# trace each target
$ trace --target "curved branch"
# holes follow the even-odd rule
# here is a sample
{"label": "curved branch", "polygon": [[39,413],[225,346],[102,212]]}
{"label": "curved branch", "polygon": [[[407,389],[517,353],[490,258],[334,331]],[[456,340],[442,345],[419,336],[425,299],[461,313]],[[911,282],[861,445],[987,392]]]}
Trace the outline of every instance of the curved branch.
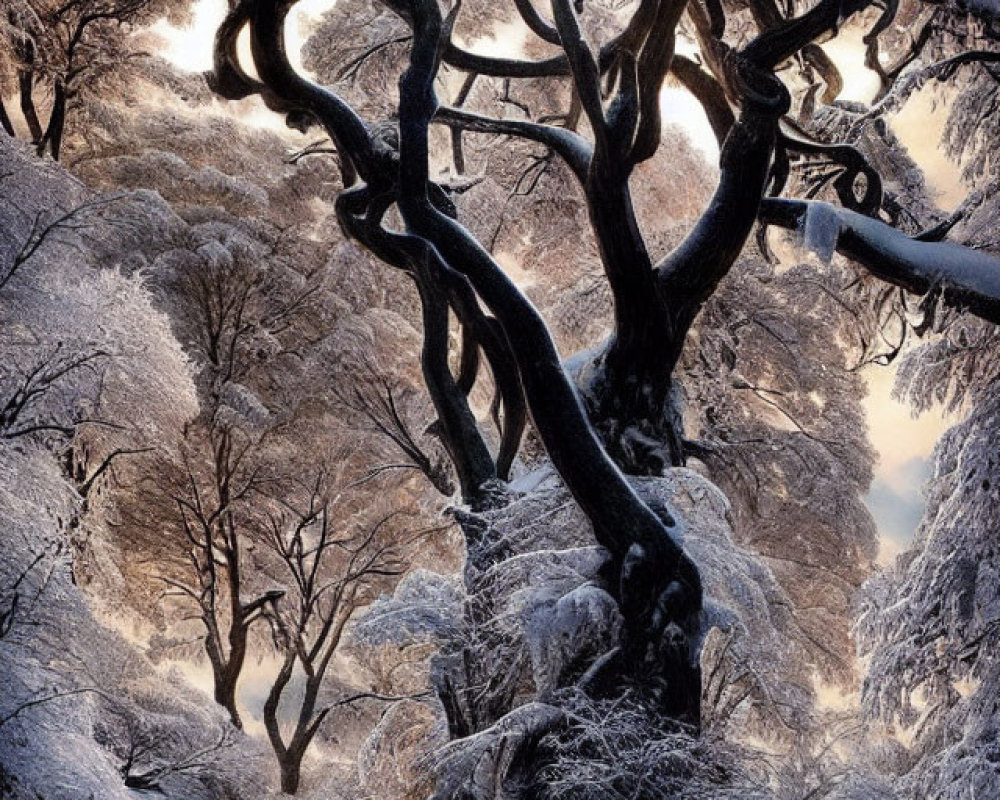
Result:
{"label": "curved branch", "polygon": [[462,325],[461,336],[461,352],[457,385],[467,397],[471,392],[479,373],[480,357],[480,348],[468,325]]}
{"label": "curved branch", "polygon": [[584,37],[574,8],[570,0],[551,0],[556,25],[582,107],[593,129],[598,148],[605,146],[608,137],[607,122],[605,118],[601,93],[601,70],[597,59]]}
{"label": "curved branch", "polygon": [[710,73],[703,69],[695,62],[687,57],[675,54],[671,66],[671,71],[680,83],[700,102],[719,145],[722,146],[728,133],[735,123],[735,118],[722,86]]}
{"label": "curved branch", "polygon": [[828,105],[834,102],[843,90],[844,86],[843,78],[837,66],[820,46],[812,42],[802,48],[802,56],[821,77],[825,86],[821,101]]}
{"label": "curved branch", "polygon": [[738,257],[756,221],[757,211],[769,173],[779,119],[788,109],[789,97],[781,82],[771,74],[744,64],[740,68],[757,86],[746,93],[739,119],[727,136],[720,157],[720,181],[708,207],[684,241],[656,266],[657,289],[670,309],[673,335],[664,358],[672,367],[679,356],[685,334],[704,303]]}
{"label": "curved branch", "polygon": [[814,8],[802,15],[771,26],[743,48],[742,53],[746,58],[761,67],[773,68],[791,57],[805,46],[831,30],[836,30],[844,19],[871,4],[872,0],[821,0]]}
{"label": "curved branch", "polygon": [[660,102],[660,90],[674,57],[675,35],[674,31],[687,4],[687,0],[660,0],[655,18],[638,59],[639,123],[629,157],[629,162],[634,165],[646,160],[652,156],[659,146],[661,133]]}
{"label": "curved branch", "polygon": [[[462,143],[462,128],[456,126],[451,128],[451,134],[453,165],[457,174],[465,174],[465,161]],[[464,81],[454,102],[455,107],[461,107],[467,100],[478,77],[477,73],[469,73]]]}
{"label": "curved branch", "polygon": [[[279,0],[245,0],[230,15],[228,19],[246,15],[250,22],[251,50],[257,72],[267,90],[261,95],[271,108],[277,103],[277,110],[284,111],[291,107],[305,112],[315,118],[326,130],[341,155],[345,186],[353,184],[355,169],[367,183],[379,182],[379,177],[373,169],[376,159],[375,149],[367,127],[357,114],[337,95],[304,79],[295,72],[288,60],[284,42],[284,25],[287,14],[293,4]],[[224,74],[232,78],[232,71]]]}
{"label": "curved branch", "polygon": [[591,145],[581,136],[567,129],[523,120],[498,119],[449,107],[440,107],[437,112],[433,121],[454,128],[460,128],[465,131],[508,135],[530,140],[543,144],[555,151],[566,163],[582,183],[586,180],[586,176],[593,153]]}
{"label": "curved branch", "polygon": [[496,474],[503,480],[509,480],[510,470],[517,453],[527,420],[527,408],[516,362],[502,328],[495,318],[486,316],[481,309],[473,287],[465,277],[443,266],[438,271],[436,278],[447,292],[451,304],[463,326],[463,333],[468,333],[476,346],[475,353],[480,345],[490,366],[496,388],[498,398],[503,404],[504,418],[501,430],[501,440],[496,459]]}
{"label": "curved branch", "polygon": [[555,45],[560,44],[559,34],[555,27],[543,19],[535,7],[531,0],[514,0],[514,4],[520,16],[530,30],[545,41]]}
{"label": "curved branch", "polygon": [[424,333],[421,361],[425,381],[439,416],[443,441],[455,466],[463,496],[475,508],[486,502],[482,497],[483,489],[497,478],[494,462],[479,431],[475,418],[465,398],[465,394],[455,380],[448,365],[448,304],[432,277],[424,275],[416,282],[420,292]]}
{"label": "curved branch", "polygon": [[207,83],[212,91],[228,100],[240,100],[263,91],[263,84],[249,76],[240,63],[238,53],[238,38],[240,33],[249,22],[251,6],[250,2],[240,2],[229,13],[216,31],[213,50],[213,69],[205,75]]}
{"label": "curved branch", "polygon": [[[805,154],[826,156],[842,166],[845,170],[834,182],[834,187],[842,204],[847,207],[870,216],[876,215],[881,208],[883,195],[883,187],[881,175],[862,153],[854,146],[840,143],[828,144],[811,139],[806,133],[786,119],[787,131],[779,129],[778,142],[782,148]],[[865,179],[865,193],[859,201],[854,192],[854,184],[858,175],[863,175]]]}

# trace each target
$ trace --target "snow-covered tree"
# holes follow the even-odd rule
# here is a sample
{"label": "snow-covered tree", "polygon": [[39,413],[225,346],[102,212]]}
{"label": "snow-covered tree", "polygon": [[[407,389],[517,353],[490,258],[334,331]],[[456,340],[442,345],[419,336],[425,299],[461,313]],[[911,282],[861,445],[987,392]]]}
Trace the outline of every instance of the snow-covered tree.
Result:
{"label": "snow-covered tree", "polygon": [[[642,682],[650,673],[663,675],[676,690],[662,698],[673,714],[697,720],[696,638],[702,591],[696,567],[678,546],[669,508],[657,515],[636,496],[618,469],[649,475],[686,459],[681,424],[672,406],[674,374],[693,323],[735,264],[756,222],[799,230],[804,247],[825,263],[838,251],[881,279],[918,295],[937,290],[945,302],[996,322],[1000,300],[998,259],[959,245],[910,237],[880,219],[883,196],[880,176],[858,149],[786,130],[784,117],[793,107],[793,95],[778,75],[793,58],[802,64],[807,91],[794,99],[799,116],[809,120],[810,103],[834,101],[842,83],[836,67],[815,43],[868,4],[822,2],[807,10],[754,2],[746,13],[720,4],[642,3],[615,18],[612,10],[553,3],[551,24],[529,2],[515,5],[520,19],[555,54],[539,59],[480,55],[457,39],[469,9],[442,10],[435,2],[387,4],[400,21],[363,32],[364,47],[335,74],[348,82],[365,68],[356,59],[380,59],[409,35],[408,64],[389,103],[399,120],[385,119],[386,110],[322,87],[294,73],[283,47],[284,23],[292,4],[259,0],[235,7],[218,32],[212,87],[230,100],[258,94],[294,127],[322,126],[337,150],[344,188],[336,203],[342,228],[385,261],[412,276],[422,301],[424,373],[465,498],[479,507],[495,503],[497,467],[447,361],[449,310],[485,352],[509,423],[512,398],[523,396],[549,457],[593,523],[597,540],[614,555],[615,589],[625,619],[621,650],[601,667]],[[468,134],[498,134],[540,145],[556,154],[577,179],[613,301],[613,335],[581,371],[585,407],[559,359],[549,329],[493,256],[457,220],[447,181],[436,183],[442,152],[430,130],[434,123]],[[630,194],[630,177],[662,144],[659,91],[671,70],[703,102],[720,142],[720,179],[709,205],[680,244],[655,262],[640,229]],[[531,105],[520,105],[522,117],[467,107],[477,75],[503,81],[503,102],[512,103],[511,84],[522,79],[548,79],[552,87],[570,85],[565,115],[535,117]],[[839,168],[829,182],[841,205],[776,196],[786,187],[791,157],[828,158]],[[796,419],[796,410],[773,401],[778,388],[763,377],[757,382],[734,376],[734,388],[747,391],[788,419],[798,435],[822,446],[827,436],[812,435]],[[674,53],[675,36],[685,13],[705,67]],[[866,481],[868,465],[845,448],[831,453],[860,489]],[[237,33],[248,26],[256,77],[237,58]],[[469,76],[454,96],[441,70],[457,69]],[[867,38],[876,39],[897,11],[893,5],[876,21]],[[449,161],[461,161],[461,136],[453,136]],[[871,556],[871,543],[862,535],[855,561]],[[471,36],[482,32],[489,16],[473,16]],[[389,224],[390,212],[399,214],[405,233]],[[855,502],[854,516],[868,521]],[[384,47],[366,41],[381,36]]]}

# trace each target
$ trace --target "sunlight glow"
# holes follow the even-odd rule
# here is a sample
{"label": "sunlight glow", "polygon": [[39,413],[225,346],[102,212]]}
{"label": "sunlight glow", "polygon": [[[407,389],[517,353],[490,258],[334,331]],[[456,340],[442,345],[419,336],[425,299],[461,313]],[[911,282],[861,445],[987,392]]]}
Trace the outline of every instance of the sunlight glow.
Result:
{"label": "sunlight glow", "polygon": [[958,421],[957,416],[942,413],[942,409],[934,408],[916,417],[908,405],[890,396],[896,373],[896,367],[869,366],[863,372],[869,390],[863,404],[869,431],[869,439],[877,454],[873,483],[870,492],[864,499],[878,526],[879,550],[876,560],[881,565],[892,565],[897,555],[909,548],[916,533],[916,518],[922,514],[924,504],[922,483],[930,466],[934,446],[944,431]]}
{"label": "sunlight glow", "polygon": [[700,151],[711,164],[717,164],[720,152],[716,138],[703,109],[698,100],[685,89],[666,85],[661,89],[660,96],[661,119],[663,126],[674,125],[682,129],[689,138],[693,146]]}
{"label": "sunlight glow", "polygon": [[[167,43],[160,53],[168,60],[182,69],[193,72],[206,71],[212,69],[212,54],[215,31],[226,15],[228,7],[226,0],[198,0],[193,7],[193,21],[190,26],[176,27],[162,18],[150,29]],[[333,7],[335,0],[301,0],[295,6],[289,31],[288,51],[291,63],[298,70],[303,70],[301,59],[301,48],[315,23],[323,13]],[[252,65],[250,60],[248,35],[244,32],[240,37],[239,50],[242,64],[252,75]]]}

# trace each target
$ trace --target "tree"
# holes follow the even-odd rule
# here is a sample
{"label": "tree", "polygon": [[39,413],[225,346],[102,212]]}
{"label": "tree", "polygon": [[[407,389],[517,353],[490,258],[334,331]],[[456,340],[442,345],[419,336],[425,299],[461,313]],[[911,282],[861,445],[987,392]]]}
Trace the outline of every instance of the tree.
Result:
{"label": "tree", "polygon": [[[290,588],[286,601],[276,604],[275,637],[284,659],[264,704],[263,717],[269,740],[280,765],[282,790],[292,795],[298,791],[303,756],[335,705],[317,706],[329,665],[337,651],[346,626],[355,610],[364,604],[371,587],[403,572],[404,563],[393,553],[397,545],[390,534],[396,513],[387,514],[357,533],[340,536],[333,528],[336,523],[322,472],[304,494],[302,506],[283,500],[281,512],[272,515],[263,540],[279,561],[282,575]],[[291,732],[283,732],[279,710],[297,668],[304,676],[304,685]]]}
{"label": "tree", "polygon": [[274,465],[268,460],[268,448],[283,420],[269,410],[253,387],[267,385],[266,362],[281,355],[280,333],[295,326],[317,286],[308,279],[281,284],[276,264],[269,277],[256,264],[259,242],[224,228],[222,236],[194,243],[178,266],[171,286],[180,305],[178,316],[182,329],[200,363],[201,415],[186,428],[182,464],[161,464],[162,473],[176,472],[173,483],[161,481],[160,491],[174,507],[174,521],[181,534],[175,554],[188,563],[177,575],[173,564],[163,577],[173,594],[193,603],[204,632],[204,651],[212,668],[215,700],[227,710],[234,725],[243,727],[237,705],[237,687],[248,653],[251,629],[270,612],[283,591],[257,587],[257,577],[245,552],[266,517],[267,493],[276,480]]}
{"label": "tree", "polygon": [[183,491],[173,495],[181,528],[188,543],[189,576],[194,579],[185,582],[169,577],[162,578],[173,591],[196,604],[198,617],[205,630],[204,649],[212,669],[215,700],[227,710],[234,725],[241,729],[242,724],[237,705],[237,685],[247,657],[250,631],[282,594],[280,590],[264,591],[251,597],[252,578],[243,574],[246,568],[243,550],[256,508],[254,503],[265,482],[254,459],[259,433],[230,424],[212,425],[202,434],[209,451],[189,457]]}
{"label": "tree", "polygon": [[[613,585],[625,619],[622,647],[601,663],[609,676],[639,676],[653,669],[675,687],[698,687],[694,666],[701,592],[696,568],[676,544],[670,510],[658,516],[639,500],[621,473],[654,474],[685,459],[683,440],[670,408],[671,389],[685,340],[700,311],[738,259],[757,221],[803,230],[805,246],[826,258],[836,249],[876,275],[915,293],[939,286],[945,301],[992,320],[998,299],[999,260],[961,247],[908,238],[878,219],[883,197],[879,175],[858,149],[790,132],[784,121],[793,101],[776,71],[795,58],[805,65],[811,96],[835,97],[841,81],[835,67],[814,43],[868,3],[821,2],[796,16],[766,2],[751,4],[752,32],[727,35],[727,10],[718,4],[640,3],[620,32],[595,49],[586,40],[579,9],[562,0],[553,3],[554,26],[526,3],[516,5],[521,18],[540,38],[559,48],[556,55],[536,60],[493,58],[465,50],[452,39],[460,7],[444,15],[434,2],[388,3],[412,33],[408,68],[400,79],[396,123],[366,123],[340,95],[304,80],[287,64],[282,25],[292,3],[258,0],[236,4],[217,35],[213,89],[232,100],[257,93],[296,128],[319,123],[337,150],[345,186],[336,203],[344,232],[415,280],[424,315],[424,371],[448,450],[456,463],[463,494],[473,505],[494,503],[497,470],[447,362],[446,326],[449,309],[481,346],[509,409],[513,394],[521,392],[550,459],[594,525],[596,538],[614,555]],[[580,400],[542,319],[494,259],[457,221],[445,187],[431,180],[431,123],[471,133],[502,134],[538,143],[559,155],[579,182],[614,303],[614,334],[596,358]],[[640,232],[628,187],[631,175],[661,144],[659,89],[670,71],[701,101],[721,143],[720,180],[712,200],[683,242],[655,265]],[[568,78],[592,139],[574,129],[576,115],[571,108],[567,127],[529,119],[498,118],[438,103],[436,82],[441,65],[505,81]],[[845,209],[804,200],[763,197],[785,188],[790,155],[831,159],[838,169],[825,182]],[[685,11],[706,69],[673,53],[677,28]],[[670,712],[696,722],[696,701],[690,690],[662,698]],[[251,78],[236,58],[236,35],[248,26],[257,78]],[[869,36],[876,39],[896,11],[890,6]],[[390,209],[402,217],[404,234],[386,226]]]}
{"label": "tree", "polygon": [[[83,0],[75,2],[54,2],[50,0],[14,0],[5,10],[0,29],[3,51],[0,55],[0,89],[7,82],[10,73],[16,73],[20,107],[31,141],[40,156],[48,151],[56,161],[60,156],[68,113],[109,74],[119,70],[138,55],[127,34],[134,26],[147,24],[166,12],[180,18],[187,12],[184,6],[174,7],[159,0]],[[35,99],[35,90],[39,85],[52,93],[48,119],[43,127]],[[0,123],[8,135],[14,136],[15,131],[9,115],[0,102]]]}

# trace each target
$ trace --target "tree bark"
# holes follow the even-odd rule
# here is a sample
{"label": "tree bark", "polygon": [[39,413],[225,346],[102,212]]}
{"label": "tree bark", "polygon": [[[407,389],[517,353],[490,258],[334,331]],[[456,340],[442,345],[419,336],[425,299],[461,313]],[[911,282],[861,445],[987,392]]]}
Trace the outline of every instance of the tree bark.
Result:
{"label": "tree bark", "polygon": [[442,439],[455,466],[464,500],[475,509],[486,507],[491,503],[489,490],[496,479],[496,466],[483,440],[465,394],[453,376],[448,363],[449,315],[448,302],[439,289],[425,276],[417,276],[417,285],[420,292],[424,334],[421,358],[424,379],[441,423]]}
{"label": "tree bark", "polygon": [[233,674],[228,662],[221,665],[220,669],[214,670],[214,700],[228,712],[232,723],[236,728],[242,730],[243,726],[237,707],[236,695],[237,691],[238,673]]}
{"label": "tree bark", "polygon": [[282,790],[293,795],[298,789],[300,762],[289,757],[289,752],[282,738],[278,716],[278,710],[282,695],[292,675],[296,658],[294,651],[288,651],[285,656],[278,674],[270,689],[263,707],[263,716],[266,732],[279,764]]}
{"label": "tree bark", "polygon": [[298,753],[288,750],[284,758],[279,759],[280,777],[280,784],[282,792],[292,795],[296,794],[299,788],[301,772],[301,763],[304,753]]}
{"label": "tree bark", "polygon": [[67,98],[66,91],[61,81],[57,81],[54,90],[53,106],[45,133],[39,141],[37,147],[37,154],[42,157],[47,147],[54,161],[59,160],[63,135],[65,126]]}
{"label": "tree bark", "polygon": [[7,134],[12,137],[15,136],[15,131],[8,113],[1,97],[0,98],[0,125]]}
{"label": "tree bark", "polygon": [[34,102],[33,95],[34,74],[31,70],[21,69],[18,74],[21,111],[29,130],[32,144],[38,143],[43,138],[43,131]]}

